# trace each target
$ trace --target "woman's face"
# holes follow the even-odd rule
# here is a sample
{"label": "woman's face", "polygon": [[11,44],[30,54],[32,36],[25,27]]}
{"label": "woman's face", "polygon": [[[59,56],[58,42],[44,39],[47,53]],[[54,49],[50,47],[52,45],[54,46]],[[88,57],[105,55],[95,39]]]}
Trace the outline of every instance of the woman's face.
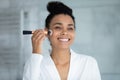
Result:
{"label": "woman's face", "polygon": [[57,15],[51,20],[50,27],[49,27],[53,32],[51,36],[49,36],[49,38],[52,48],[62,49],[65,48],[69,48],[70,46],[73,42],[75,34],[75,30],[74,23],[72,19],[69,15],[64,14],[60,14],[58,15]]}

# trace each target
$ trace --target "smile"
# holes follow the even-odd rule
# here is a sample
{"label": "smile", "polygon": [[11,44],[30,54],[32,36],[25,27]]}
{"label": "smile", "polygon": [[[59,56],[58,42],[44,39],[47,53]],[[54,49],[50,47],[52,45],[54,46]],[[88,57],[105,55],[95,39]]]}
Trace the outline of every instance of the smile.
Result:
{"label": "smile", "polygon": [[67,42],[71,39],[67,38],[58,38],[59,41],[63,42]]}

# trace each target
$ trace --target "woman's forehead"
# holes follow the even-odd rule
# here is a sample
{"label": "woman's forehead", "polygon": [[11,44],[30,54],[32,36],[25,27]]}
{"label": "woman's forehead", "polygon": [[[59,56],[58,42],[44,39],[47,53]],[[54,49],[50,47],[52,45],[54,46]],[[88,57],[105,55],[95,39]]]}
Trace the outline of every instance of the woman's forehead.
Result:
{"label": "woman's forehead", "polygon": [[51,21],[52,26],[54,24],[61,24],[65,23],[70,24],[74,24],[73,19],[68,15],[64,14],[61,14],[54,16],[52,20]]}

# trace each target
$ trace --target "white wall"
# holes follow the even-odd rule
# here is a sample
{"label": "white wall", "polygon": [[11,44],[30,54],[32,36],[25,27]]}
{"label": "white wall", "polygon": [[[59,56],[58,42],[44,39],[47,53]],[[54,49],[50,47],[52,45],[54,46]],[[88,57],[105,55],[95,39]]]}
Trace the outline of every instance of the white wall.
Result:
{"label": "white wall", "polygon": [[[118,0],[83,0],[85,1],[79,0],[72,0],[74,1],[66,0],[60,0],[62,1],[73,9],[76,21],[76,38],[74,43],[72,47],[75,51],[80,53],[90,55],[96,58],[98,62],[102,77],[102,80],[120,80],[120,61],[119,63],[120,57],[119,59],[120,53],[120,40],[119,42],[120,36],[119,38],[120,30],[120,1]],[[4,28],[0,27],[0,32],[2,33],[3,31],[5,37],[1,36],[0,37],[0,44],[3,44],[0,48],[0,56],[3,56],[2,58],[0,57],[0,64],[2,64],[2,66],[0,66],[0,73],[8,75],[6,76],[8,77],[0,76],[4,77],[4,80],[13,80],[17,80],[21,79],[20,77],[16,77],[15,73],[18,73],[18,75],[22,75],[21,71],[20,73],[17,72],[18,68],[17,67],[14,67],[15,70],[11,69],[11,70],[9,69],[12,68],[10,67],[20,63],[20,67],[22,67],[23,66],[25,61],[27,60],[31,53],[31,42],[30,37],[32,36],[25,36],[21,35],[14,30],[20,31],[18,30],[22,31],[24,29],[30,29],[30,30],[39,28],[43,28],[44,24],[44,20],[48,14],[46,10],[46,5],[49,0],[1,0],[0,5],[0,12],[2,12],[2,13],[6,10],[8,10],[23,11],[21,18],[24,26],[20,28],[12,28],[12,26]],[[3,64],[5,60],[5,57],[10,57],[12,53],[13,56],[18,50],[22,50],[20,51],[19,51],[17,56],[18,58],[18,63],[14,64],[11,64],[14,62],[10,62],[10,64]],[[7,50],[8,53],[10,53],[10,56],[2,54],[6,52],[6,47],[10,47],[13,46],[8,44],[12,43],[17,46],[17,47]],[[12,31],[16,34],[13,38],[17,38],[15,39],[9,38],[9,40],[6,40],[6,37],[10,36],[12,36],[8,34]],[[46,40],[43,47],[44,51],[49,48],[47,40]],[[11,57],[6,59],[15,61],[16,59],[15,57]],[[2,15],[0,13],[0,18],[1,22],[0,26],[3,24],[3,20],[1,19]],[[23,41],[22,42],[16,43],[19,39]],[[9,75],[13,71],[12,77]],[[4,32],[7,28],[7,33],[4,33]],[[19,69],[20,71],[24,68],[20,68]],[[21,37],[16,37],[19,35]],[[14,43],[11,41],[14,40]],[[6,70],[10,70],[11,71],[8,71]],[[6,12],[9,13],[9,11]],[[11,28],[13,29],[8,29]],[[4,43],[2,42],[5,41]],[[9,41],[10,43],[7,42]],[[5,66],[7,65],[8,67]]]}

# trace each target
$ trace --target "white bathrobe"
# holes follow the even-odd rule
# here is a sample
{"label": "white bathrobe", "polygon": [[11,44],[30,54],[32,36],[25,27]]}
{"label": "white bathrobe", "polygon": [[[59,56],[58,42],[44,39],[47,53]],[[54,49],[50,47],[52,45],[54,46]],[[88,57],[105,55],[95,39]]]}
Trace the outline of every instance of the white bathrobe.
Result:
{"label": "white bathrobe", "polygon": [[[55,65],[53,61],[50,56],[44,56],[40,54],[32,54],[31,58],[27,61],[24,68],[23,79],[24,80],[61,80],[59,74]],[[98,66],[96,60],[92,57],[80,54],[78,54],[71,50],[70,66],[68,75],[67,80],[101,80],[101,78]]]}

